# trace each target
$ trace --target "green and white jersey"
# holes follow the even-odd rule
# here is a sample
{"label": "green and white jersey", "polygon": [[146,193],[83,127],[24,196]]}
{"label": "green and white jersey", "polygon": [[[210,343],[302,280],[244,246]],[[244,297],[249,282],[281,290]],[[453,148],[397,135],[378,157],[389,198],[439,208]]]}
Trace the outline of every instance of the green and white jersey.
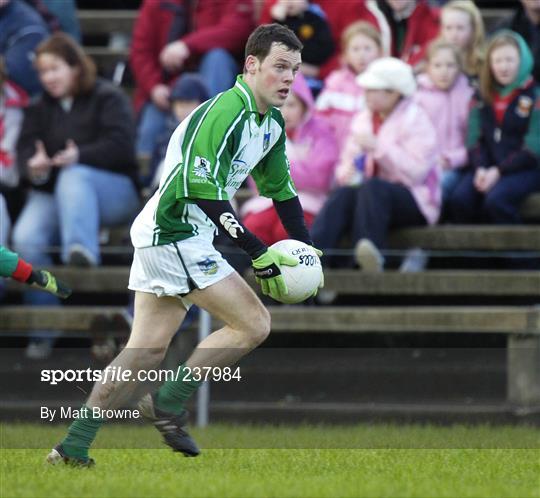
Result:
{"label": "green and white jersey", "polygon": [[137,217],[131,229],[131,237],[134,247],[139,248],[165,244],[200,235],[213,237],[216,226],[193,201],[197,199],[231,200],[250,173],[256,183],[260,194],[279,201],[287,200],[297,195],[290,173],[289,166],[285,151],[285,128],[281,112],[276,108],[270,108],[263,118],[259,115],[252,92],[243,80],[242,76],[238,76],[234,87],[199,106],[175,130],[169,142],[164,163],[164,170],[158,189]]}

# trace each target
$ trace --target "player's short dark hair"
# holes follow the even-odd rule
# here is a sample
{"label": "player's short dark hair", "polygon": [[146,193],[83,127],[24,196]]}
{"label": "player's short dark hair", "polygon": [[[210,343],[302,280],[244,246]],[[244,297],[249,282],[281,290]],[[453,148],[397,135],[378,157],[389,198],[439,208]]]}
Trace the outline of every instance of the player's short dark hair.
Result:
{"label": "player's short dark hair", "polygon": [[303,45],[292,30],[285,26],[275,23],[258,26],[251,34],[247,41],[245,49],[245,57],[252,55],[256,57],[262,62],[270,52],[273,43],[277,43],[286,46],[288,50],[295,51],[302,51]]}

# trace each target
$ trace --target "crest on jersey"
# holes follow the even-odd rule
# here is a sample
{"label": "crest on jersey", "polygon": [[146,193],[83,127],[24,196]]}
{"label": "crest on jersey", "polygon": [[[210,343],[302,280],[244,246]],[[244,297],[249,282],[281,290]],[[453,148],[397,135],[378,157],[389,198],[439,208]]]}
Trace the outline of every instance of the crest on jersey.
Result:
{"label": "crest on jersey", "polygon": [[267,151],[266,150],[269,146],[271,133],[269,132],[267,133],[265,133],[263,139],[263,151]]}
{"label": "crest on jersey", "polygon": [[214,275],[216,274],[218,269],[218,265],[216,261],[209,258],[206,258],[205,260],[198,262],[197,263],[197,264],[202,272],[206,275]]}
{"label": "crest on jersey", "polygon": [[516,113],[523,118],[527,118],[530,114],[533,107],[533,101],[529,96],[523,95],[519,98],[516,109]]}
{"label": "crest on jersey", "polygon": [[200,156],[196,156],[194,162],[194,172],[195,176],[206,179],[210,177],[210,161],[205,158]]}

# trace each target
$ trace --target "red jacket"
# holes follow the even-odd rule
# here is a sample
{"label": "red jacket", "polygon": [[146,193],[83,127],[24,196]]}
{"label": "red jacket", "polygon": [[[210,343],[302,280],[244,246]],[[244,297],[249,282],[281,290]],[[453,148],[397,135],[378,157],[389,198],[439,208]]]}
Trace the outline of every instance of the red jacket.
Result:
{"label": "red jacket", "polygon": [[437,37],[439,33],[439,10],[429,6],[426,0],[418,0],[416,7],[409,18],[408,22],[407,29],[402,51],[399,54],[396,49],[395,44],[389,23],[383,13],[379,8],[375,0],[366,0],[367,16],[363,19],[377,26],[381,33],[383,44],[383,50],[390,55],[400,58],[404,61],[413,66],[419,62],[424,58],[426,49],[430,41]]}
{"label": "red jacket", "polygon": [[[338,47],[334,56],[321,67],[319,76],[322,80],[333,70],[339,67],[339,57],[341,50],[341,37],[344,30],[352,23],[359,20],[366,20],[377,26],[375,19],[367,10],[364,0],[316,0],[314,3],[318,4],[325,13],[331,28],[335,46]],[[272,22],[270,11],[272,7],[278,0],[265,0],[259,22],[262,24]]]}
{"label": "red jacket", "polygon": [[[193,66],[203,54],[214,48],[222,48],[241,58],[247,38],[253,28],[253,6],[251,0],[194,0],[193,4],[192,19],[192,31],[182,38],[189,48],[191,55],[187,62],[188,67]],[[159,54],[166,44],[174,13],[167,5],[181,5],[185,0],[144,0],[134,27],[130,55],[130,61],[137,85],[135,96],[135,104],[137,111],[148,98],[151,90],[157,83],[170,83],[177,75],[164,81],[163,69],[159,62]]]}

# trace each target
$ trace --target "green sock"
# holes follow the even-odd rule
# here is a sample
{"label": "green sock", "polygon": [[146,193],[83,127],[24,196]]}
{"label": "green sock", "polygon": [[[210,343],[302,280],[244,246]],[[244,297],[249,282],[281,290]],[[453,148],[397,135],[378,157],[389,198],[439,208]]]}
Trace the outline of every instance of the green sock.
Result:
{"label": "green sock", "polygon": [[62,448],[68,456],[80,458],[84,459],[88,459],[88,451],[100,428],[104,421],[102,418],[94,418],[92,415],[92,410],[84,405],[81,409],[81,413],[86,415],[73,421],[68,430],[68,434],[61,443]]}
{"label": "green sock", "polygon": [[182,365],[178,366],[178,374],[176,380],[167,380],[160,388],[157,393],[156,402],[157,408],[164,411],[175,414],[181,413],[184,409],[185,403],[203,382],[202,380],[193,380],[189,370]]}

